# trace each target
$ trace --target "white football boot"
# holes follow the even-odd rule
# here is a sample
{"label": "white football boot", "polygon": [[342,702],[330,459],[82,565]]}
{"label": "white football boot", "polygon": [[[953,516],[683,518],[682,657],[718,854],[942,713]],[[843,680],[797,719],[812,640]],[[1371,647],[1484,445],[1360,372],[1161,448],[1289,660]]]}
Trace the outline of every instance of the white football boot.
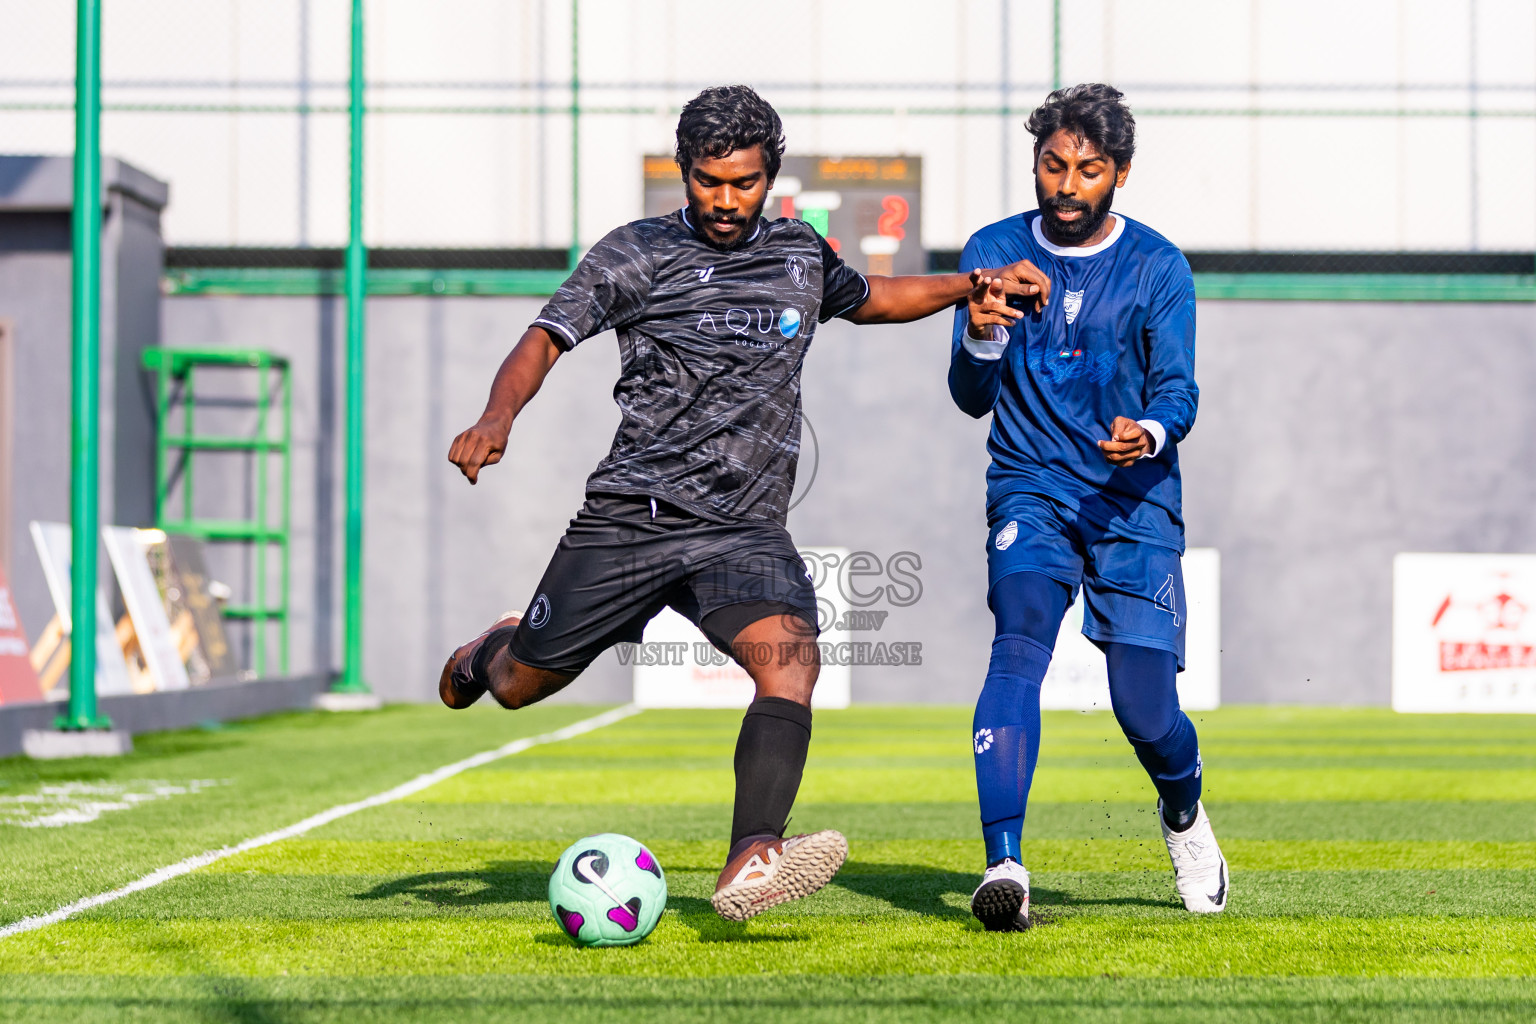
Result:
{"label": "white football boot", "polygon": [[1029,872],[1013,858],[1007,858],[987,868],[983,880],[974,893],[971,903],[972,914],[983,924],[986,931],[1021,931],[1030,927],[1029,908]]}
{"label": "white football boot", "polygon": [[1218,913],[1224,910],[1227,902],[1229,876],[1227,863],[1218,845],[1202,802],[1198,804],[1196,819],[1189,828],[1181,832],[1173,832],[1164,820],[1159,800],[1157,814],[1175,874],[1176,889],[1188,911],[1199,913]]}

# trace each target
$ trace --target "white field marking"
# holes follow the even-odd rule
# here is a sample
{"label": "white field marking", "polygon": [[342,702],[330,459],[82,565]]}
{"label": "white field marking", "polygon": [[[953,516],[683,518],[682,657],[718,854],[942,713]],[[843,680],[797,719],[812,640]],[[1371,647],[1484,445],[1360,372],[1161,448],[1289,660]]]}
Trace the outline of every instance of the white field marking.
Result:
{"label": "white field marking", "polygon": [[68,782],[44,785],[33,793],[0,797],[0,824],[26,828],[56,828],[96,821],[103,813],[131,809],[143,803],[201,791],[222,784],[217,780],[191,780],[180,784],[161,780],[133,779],[118,783]]}
{"label": "white field marking", "polygon": [[462,772],[524,751],[535,746],[562,741],[596,730],[640,713],[641,709],[631,703],[551,732],[510,742],[500,747],[439,768],[393,788],[360,801],[336,806],[281,829],[248,839],[238,844],[205,852],[159,869],[119,888],[70,903],[47,914],[22,919],[0,928],[0,939],[35,930],[63,921],[82,912],[159,885],[226,858],[277,842],[293,838],[353,813],[396,801],[421,791]]}

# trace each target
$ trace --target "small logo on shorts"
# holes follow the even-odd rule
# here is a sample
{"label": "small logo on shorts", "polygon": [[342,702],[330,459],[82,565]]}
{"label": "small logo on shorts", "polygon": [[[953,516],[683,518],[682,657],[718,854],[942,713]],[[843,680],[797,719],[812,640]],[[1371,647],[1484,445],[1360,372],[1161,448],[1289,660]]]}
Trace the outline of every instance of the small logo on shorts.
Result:
{"label": "small logo on shorts", "polygon": [[991,730],[986,727],[976,731],[973,738],[974,749],[976,754],[980,754],[985,752],[990,749],[993,744],[993,734]]}
{"label": "small logo on shorts", "polygon": [[529,627],[533,629],[539,629],[548,622],[551,614],[550,603],[546,595],[541,593],[537,597],[529,613],[528,620]]}
{"label": "small logo on shorts", "polygon": [[1010,547],[1018,535],[1018,526],[1016,521],[1009,521],[997,534],[995,540],[996,550],[1003,551]]}

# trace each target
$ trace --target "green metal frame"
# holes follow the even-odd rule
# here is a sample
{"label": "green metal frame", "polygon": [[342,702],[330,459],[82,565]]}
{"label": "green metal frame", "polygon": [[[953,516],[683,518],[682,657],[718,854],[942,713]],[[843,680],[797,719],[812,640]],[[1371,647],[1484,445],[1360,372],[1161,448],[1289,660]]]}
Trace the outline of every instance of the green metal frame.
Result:
{"label": "green metal frame", "polygon": [[[218,542],[254,543],[255,571],[253,602],[225,607],[225,618],[255,621],[252,667],[259,677],[266,673],[267,621],[279,621],[279,664],[282,674],[289,671],[292,388],[288,359],[262,350],[213,348],[148,348],[143,354],[143,366],[157,374],[157,408],[155,509],[157,526],[166,531]],[[193,453],[200,451],[251,452],[256,456],[254,482],[256,515],[254,520],[197,518],[193,510]],[[258,371],[255,430],[251,436],[199,435],[195,429],[195,370],[199,367],[251,368]],[[280,525],[270,524],[269,478],[274,454],[282,461]],[[268,548],[277,544],[280,558],[280,593],[275,603],[268,602]],[[273,375],[283,398],[279,434],[272,435]],[[168,507],[173,475],[179,470],[182,501],[179,515],[173,516]],[[179,403],[183,411],[180,431],[171,430],[171,409]]]}
{"label": "green metal frame", "polygon": [[[366,276],[366,292],[375,296],[436,295],[551,295],[569,275],[570,270],[368,269]],[[307,295],[345,295],[347,282],[343,271],[294,268],[201,268],[194,270],[170,270],[163,279],[166,294]]]}
{"label": "green metal frame", "polygon": [[1194,275],[1197,297],[1203,299],[1412,302],[1536,302],[1536,275],[1446,274],[1304,274],[1254,273],[1242,274],[1198,273]]}
{"label": "green metal frame", "polygon": [[[1203,299],[1330,301],[1475,301],[1536,302],[1536,275],[1500,275],[1195,273],[1196,296]],[[551,295],[570,273],[563,270],[490,270],[393,269],[368,271],[368,293],[376,295]],[[344,293],[342,275],[336,271],[293,269],[209,269],[168,271],[164,280],[168,294],[301,295],[335,295]]]}

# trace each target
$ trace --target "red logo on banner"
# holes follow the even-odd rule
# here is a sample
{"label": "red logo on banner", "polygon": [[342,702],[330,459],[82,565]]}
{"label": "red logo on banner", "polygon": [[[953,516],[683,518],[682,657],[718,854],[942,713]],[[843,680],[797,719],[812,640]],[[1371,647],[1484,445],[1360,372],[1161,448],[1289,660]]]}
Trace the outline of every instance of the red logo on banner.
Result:
{"label": "red logo on banner", "polygon": [[1440,671],[1447,672],[1521,668],[1536,668],[1536,647],[1528,644],[1490,644],[1483,642],[1454,642],[1442,641],[1439,646],[1440,652]]}

